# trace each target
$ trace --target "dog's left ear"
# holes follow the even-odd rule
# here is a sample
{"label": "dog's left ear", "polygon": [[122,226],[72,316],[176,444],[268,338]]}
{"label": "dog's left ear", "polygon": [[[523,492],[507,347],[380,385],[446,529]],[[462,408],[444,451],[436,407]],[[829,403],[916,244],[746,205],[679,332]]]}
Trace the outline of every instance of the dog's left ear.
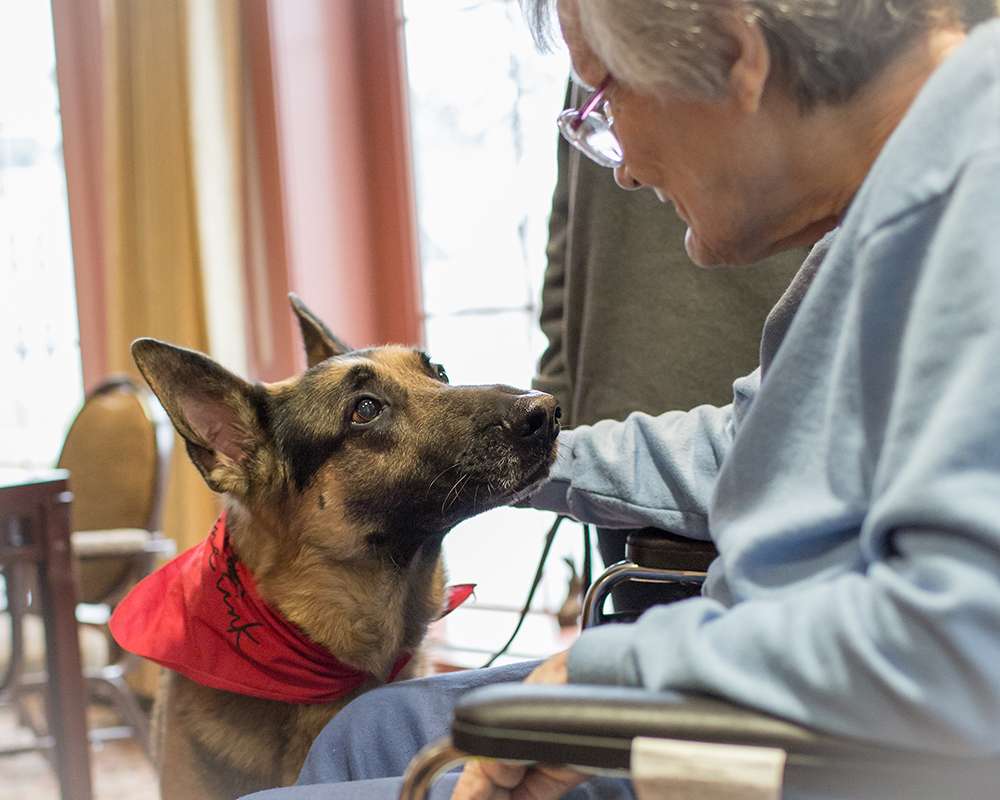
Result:
{"label": "dog's left ear", "polygon": [[267,441],[261,418],[259,398],[255,400],[255,387],[227,370],[204,354],[145,337],[134,342],[131,349],[134,360],[185,442],[189,456],[209,487],[218,493],[230,492],[245,497],[251,482],[251,470]]}
{"label": "dog's left ear", "polygon": [[298,319],[306,353],[307,365],[311,367],[331,357],[344,354],[353,350],[331,333],[327,327],[313,312],[309,310],[297,295],[290,293],[289,300],[293,310]]}

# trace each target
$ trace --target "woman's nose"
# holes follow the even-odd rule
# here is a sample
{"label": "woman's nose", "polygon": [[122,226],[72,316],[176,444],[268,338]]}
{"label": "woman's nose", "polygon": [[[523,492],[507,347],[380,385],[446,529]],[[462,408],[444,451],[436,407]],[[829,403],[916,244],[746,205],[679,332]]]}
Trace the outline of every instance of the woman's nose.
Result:
{"label": "woman's nose", "polygon": [[623,165],[614,168],[614,176],[617,184],[622,188],[630,191],[642,188],[643,184],[634,178],[628,170],[627,166]]}

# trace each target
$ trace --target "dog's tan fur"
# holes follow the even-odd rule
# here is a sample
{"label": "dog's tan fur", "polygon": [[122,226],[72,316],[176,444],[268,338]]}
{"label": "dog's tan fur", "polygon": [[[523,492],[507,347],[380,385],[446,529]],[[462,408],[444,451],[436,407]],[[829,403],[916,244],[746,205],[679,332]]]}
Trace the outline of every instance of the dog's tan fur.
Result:
{"label": "dog's tan fur", "polygon": [[[443,605],[445,579],[439,540],[455,522],[498,504],[543,475],[554,457],[554,400],[504,387],[448,387],[424,355],[403,346],[351,352],[293,297],[311,368],[302,376],[275,384],[252,387],[199,354],[144,339],[132,347],[137,362],[187,444],[190,456],[211,488],[225,495],[231,547],[254,576],[262,598],[339,660],[371,674],[371,680],[352,694],[327,704],[292,704],[243,696],[203,686],[173,672],[164,673],[154,710],[154,732],[164,800],[235,797],[258,789],[293,783],[314,738],[335,713],[358,694],[385,681],[401,651],[418,654],[400,677],[418,672],[420,642]],[[367,431],[337,422],[356,396],[345,389],[353,380],[368,385],[392,412]],[[535,421],[519,434],[493,432],[520,424],[530,410]],[[544,433],[534,428],[541,405],[548,416]],[[413,518],[413,540],[400,520]],[[463,477],[446,474],[461,465]]]}

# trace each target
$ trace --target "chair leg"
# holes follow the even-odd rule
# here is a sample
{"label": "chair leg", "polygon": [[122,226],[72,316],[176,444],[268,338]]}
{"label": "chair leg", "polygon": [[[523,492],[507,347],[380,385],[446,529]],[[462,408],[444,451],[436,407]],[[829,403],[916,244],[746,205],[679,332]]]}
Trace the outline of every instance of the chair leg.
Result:
{"label": "chair leg", "polygon": [[87,680],[94,692],[101,692],[111,701],[121,718],[132,730],[133,736],[152,763],[153,757],[148,716],[139,705],[131,689],[120,672],[116,670],[106,669],[100,674],[87,675]]}
{"label": "chair leg", "polygon": [[10,616],[10,657],[0,684],[0,695],[15,694],[23,669],[23,616],[25,612],[26,591],[21,574],[21,564],[13,563],[5,566],[0,571],[3,580],[6,605],[4,612]]}
{"label": "chair leg", "polygon": [[470,758],[470,755],[454,747],[450,737],[445,737],[424,747],[411,761],[407,768],[400,794],[400,800],[423,800],[428,794],[436,777],[446,770]]}
{"label": "chair leg", "polygon": [[[123,733],[127,730],[140,746],[151,762],[155,764],[151,738],[149,716],[139,704],[125,678],[130,666],[126,660],[99,668],[85,671],[84,677],[89,695],[110,701],[126,727],[108,728],[88,731],[93,742],[124,738]],[[12,693],[12,701],[22,727],[31,728],[39,742],[46,736],[42,728],[29,710],[24,697],[44,690],[47,682],[47,674],[42,672],[20,675]]]}

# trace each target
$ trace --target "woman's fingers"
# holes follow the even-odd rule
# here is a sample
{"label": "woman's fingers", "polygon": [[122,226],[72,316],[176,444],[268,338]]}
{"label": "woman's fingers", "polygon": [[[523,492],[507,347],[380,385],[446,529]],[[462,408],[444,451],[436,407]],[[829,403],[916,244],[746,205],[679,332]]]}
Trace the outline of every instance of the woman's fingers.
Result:
{"label": "woman's fingers", "polygon": [[510,797],[510,789],[519,785],[523,779],[527,770],[526,766],[488,760],[478,760],[467,763],[459,779],[452,796],[453,800],[505,800]]}
{"label": "woman's fingers", "polygon": [[528,770],[520,784],[513,788],[510,795],[513,800],[556,800],[561,797],[573,787],[586,780],[587,776],[566,767],[547,765],[537,765]]}
{"label": "woman's fingers", "polygon": [[585,780],[586,776],[566,767],[549,765],[538,765],[528,768],[524,765],[492,760],[479,760],[467,764],[452,795],[453,800],[556,800],[572,788]]}

